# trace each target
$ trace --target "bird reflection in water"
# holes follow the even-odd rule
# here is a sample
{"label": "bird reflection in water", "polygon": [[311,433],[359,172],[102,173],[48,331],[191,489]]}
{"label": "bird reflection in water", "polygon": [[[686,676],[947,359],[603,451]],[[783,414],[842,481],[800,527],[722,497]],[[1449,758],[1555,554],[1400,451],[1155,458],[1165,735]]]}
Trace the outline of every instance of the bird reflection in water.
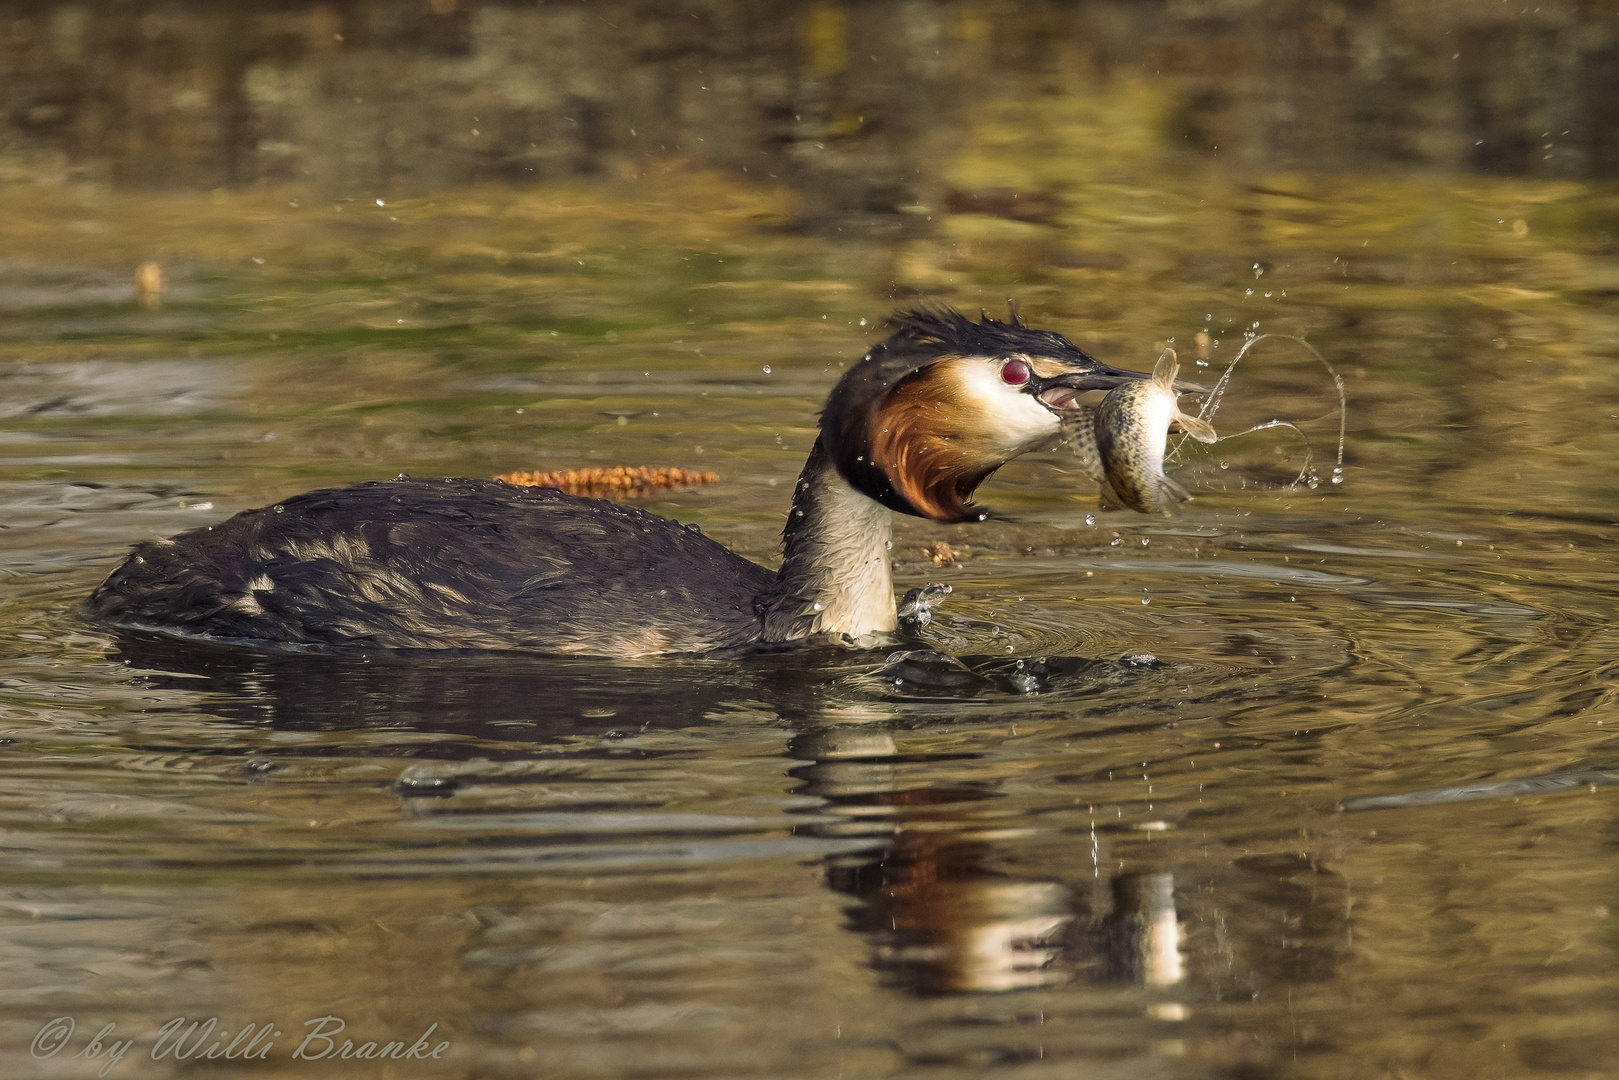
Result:
{"label": "bird reflection in water", "polygon": [[1166,872],[1119,874],[1112,881],[1113,909],[1101,922],[1103,943],[1107,949],[1107,972],[1113,979],[1158,987],[1172,986],[1182,981],[1184,970],[1181,948],[1182,928],[1175,904],[1173,875]]}
{"label": "bird reflection in water", "polygon": [[[1239,853],[1178,842],[1176,829],[1149,844],[1138,822],[1083,832],[1036,827],[999,810],[1001,783],[975,752],[903,753],[893,731],[929,705],[906,679],[907,697],[884,696],[874,657],[840,650],[807,667],[798,657],[758,656],[743,664],[651,662],[603,669],[599,661],[493,657],[345,657],[253,652],[137,634],[120,635],[109,657],[137,672],[148,715],[202,713],[291,735],[329,731],[397,732],[405,742],[378,752],[417,759],[440,781],[432,807],[410,798],[407,814],[454,812],[463,822],[533,804],[532,762],[575,762],[584,781],[619,731],[672,733],[769,702],[769,711],[794,731],[779,751],[797,762],[782,794],[814,797],[794,835],[839,842],[826,865],[829,888],[853,899],[847,925],[869,943],[872,965],[914,995],[1006,991],[1061,984],[1136,986],[1221,1000],[1247,1000],[1270,988],[1328,981],[1349,952],[1351,895],[1331,860],[1310,852]],[[938,702],[1017,700],[1022,693],[963,665]],[[288,739],[271,755],[257,739],[243,769],[258,783],[278,764],[330,747]],[[1179,1003],[1159,1000],[1148,1012],[1159,1020],[1186,1015]],[[1083,669],[1068,678],[1126,677],[1133,672]],[[538,835],[533,851],[554,858],[555,841]],[[464,802],[461,782],[471,777],[482,795]]]}
{"label": "bird reflection in water", "polygon": [[827,803],[818,811],[841,820],[808,829],[821,835],[886,837],[888,842],[874,854],[837,857],[828,865],[828,885],[863,902],[851,915],[851,927],[874,939],[874,964],[896,983],[918,994],[1017,990],[1077,980],[1168,987],[1182,982],[1181,925],[1175,904],[1173,875],[1165,872],[1121,873],[1111,880],[1111,906],[1100,912],[1086,891],[1058,878],[1019,876],[998,863],[998,841],[1019,831],[973,826],[959,806],[995,798],[994,792],[978,786],[906,787],[902,767],[917,759],[902,756],[891,734],[858,726],[821,728],[794,739],[794,755],[812,761],[793,772],[804,784],[799,793],[818,796]]}

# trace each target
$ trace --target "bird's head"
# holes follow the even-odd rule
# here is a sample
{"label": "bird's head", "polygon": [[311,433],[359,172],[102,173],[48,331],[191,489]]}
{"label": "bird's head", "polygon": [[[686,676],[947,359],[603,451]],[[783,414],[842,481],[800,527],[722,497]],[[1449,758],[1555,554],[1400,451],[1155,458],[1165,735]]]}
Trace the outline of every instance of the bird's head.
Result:
{"label": "bird's head", "polygon": [[1064,414],[1080,409],[1083,395],[1152,376],[1103,364],[1057,333],[1028,327],[1013,313],[1006,322],[983,316],[977,323],[950,309],[919,309],[895,315],[896,330],[844,374],[830,395],[821,420],[821,443],[851,486],[893,510],[945,522],[977,520],[985,516],[969,505],[974,490],[994,471],[1017,456],[1053,444],[1061,434]]}

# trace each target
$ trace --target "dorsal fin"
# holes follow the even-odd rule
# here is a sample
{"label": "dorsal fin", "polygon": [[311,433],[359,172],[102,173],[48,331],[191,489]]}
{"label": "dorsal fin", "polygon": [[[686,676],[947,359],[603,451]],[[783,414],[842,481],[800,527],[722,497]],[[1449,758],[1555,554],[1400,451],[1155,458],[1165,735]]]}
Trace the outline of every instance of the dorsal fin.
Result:
{"label": "dorsal fin", "polygon": [[1165,348],[1156,362],[1152,374],[1152,382],[1162,390],[1173,393],[1174,382],[1178,373],[1178,356],[1172,348]]}

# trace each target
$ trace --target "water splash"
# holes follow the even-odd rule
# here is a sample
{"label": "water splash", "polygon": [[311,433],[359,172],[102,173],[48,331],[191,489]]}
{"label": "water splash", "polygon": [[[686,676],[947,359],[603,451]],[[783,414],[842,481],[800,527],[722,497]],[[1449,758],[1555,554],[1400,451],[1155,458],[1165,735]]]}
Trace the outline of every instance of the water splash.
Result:
{"label": "water splash", "polygon": [[912,633],[932,623],[933,609],[954,591],[950,584],[929,584],[923,587],[910,589],[904,594],[897,608],[897,615],[901,627]]}
{"label": "water splash", "polygon": [[[1211,422],[1222,401],[1234,369],[1257,343],[1270,339],[1279,339],[1293,342],[1304,348],[1331,375],[1338,398],[1338,441],[1330,481],[1333,485],[1342,484],[1344,476],[1343,464],[1347,425],[1347,397],[1343,378],[1315,347],[1301,337],[1285,334],[1268,333],[1245,335],[1246,340],[1236,356],[1221,375],[1199,410],[1198,418]],[[1303,440],[1305,449],[1305,465],[1291,486],[1303,485],[1313,489],[1319,487],[1320,479],[1313,466],[1313,451],[1309,437],[1296,422],[1276,419],[1256,425],[1245,430],[1221,436],[1219,441],[1274,428],[1290,428]],[[1173,447],[1177,453],[1188,437],[1184,435]],[[1221,462],[1221,468],[1226,468],[1227,463]]]}
{"label": "water splash", "polygon": [[1030,668],[1025,660],[1018,660],[1013,670],[1006,675],[1006,680],[1014,691],[1024,694],[1031,694],[1039,692],[1042,688],[1042,681],[1038,673]]}

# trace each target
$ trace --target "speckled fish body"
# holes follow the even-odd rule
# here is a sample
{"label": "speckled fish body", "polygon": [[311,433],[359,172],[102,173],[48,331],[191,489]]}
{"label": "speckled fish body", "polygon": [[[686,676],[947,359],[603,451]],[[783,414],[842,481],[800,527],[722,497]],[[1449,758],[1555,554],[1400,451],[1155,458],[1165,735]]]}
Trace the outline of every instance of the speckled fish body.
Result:
{"label": "speckled fish body", "polygon": [[[1165,443],[1169,432],[1176,427],[1202,442],[1215,442],[1215,431],[1207,422],[1180,412],[1174,384],[1178,366],[1173,353],[1167,350],[1156,364],[1152,379],[1124,384],[1108,393],[1096,410],[1093,430],[1094,454],[1105,482],[1104,500],[1109,491],[1124,507],[1145,513],[1171,513],[1190,496],[1186,489],[1164,474]],[[1081,451],[1082,468],[1086,461]]]}
{"label": "speckled fish body", "polygon": [[1082,470],[1089,478],[1106,488],[1107,484],[1104,465],[1097,442],[1097,409],[1089,406],[1080,406],[1071,410],[1070,415],[1065,416],[1063,427],[1063,441],[1065,446],[1074,453]]}

